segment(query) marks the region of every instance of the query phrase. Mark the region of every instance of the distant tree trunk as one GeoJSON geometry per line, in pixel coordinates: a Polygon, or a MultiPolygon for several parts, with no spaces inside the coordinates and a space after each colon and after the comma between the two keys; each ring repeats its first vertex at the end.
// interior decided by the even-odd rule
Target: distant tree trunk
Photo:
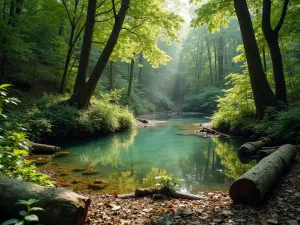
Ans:
{"type": "Polygon", "coordinates": [[[281,17],[278,23],[274,29],[272,29],[271,24],[271,0],[263,0],[263,4],[262,27],[264,35],[269,47],[273,67],[273,71],[275,84],[275,95],[277,98],[277,100],[287,103],[286,92],[286,85],[284,76],[283,69],[282,57],[279,45],[278,38],[279,32],[281,28],[285,18],[289,0],[284,0],[284,5],[282,11],[281,17]]]}
{"type": "Polygon", "coordinates": [[[203,49],[203,42],[201,42],[200,48],[199,61],[199,65],[197,71],[198,69],[197,84],[197,93],[199,92],[200,88],[200,78],[202,74],[202,69],[203,71],[202,65],[203,49]]]}
{"type": "Polygon", "coordinates": [[[219,38],[218,49],[217,48],[218,56],[218,87],[220,87],[222,82],[224,78],[224,39],[222,33],[219,38]]]}
{"type": "Polygon", "coordinates": [[[109,82],[110,88],[109,88],[111,91],[114,90],[113,74],[113,61],[110,61],[109,76],[109,82]]]}
{"type": "Polygon", "coordinates": [[[75,97],[76,98],[77,94],[83,89],[86,83],[89,61],[92,43],[94,26],[95,22],[96,8],[97,0],[89,0],[88,3],[88,10],[86,18],[86,23],[83,40],[78,70],[74,87],[73,94],[70,99],[71,103],[75,97]]]}
{"type": "Polygon", "coordinates": [[[139,71],[138,84],[141,85],[142,76],[142,72],[143,60],[143,56],[141,52],[139,59],[139,65],[140,63],[139,71]]]}
{"type": "Polygon", "coordinates": [[[214,46],[214,59],[215,73],[215,86],[218,87],[219,87],[218,79],[218,75],[217,62],[217,49],[215,43],[214,46]]]}
{"type": "Polygon", "coordinates": [[[14,18],[16,7],[16,0],[11,0],[10,9],[9,15],[8,24],[12,24],[12,26],[14,22],[14,18]]]}
{"type": "Polygon", "coordinates": [[[21,15],[22,13],[22,9],[24,0],[17,0],[16,3],[16,13],[17,15],[21,15]]]}
{"type": "Polygon", "coordinates": [[[263,118],[266,107],[270,106],[274,106],[276,104],[276,100],[275,96],[272,91],[265,76],[257,44],[251,19],[246,0],[234,0],[234,5],[236,14],[238,18],[240,28],[244,45],[245,51],[248,67],[250,77],[251,85],[254,97],[257,115],[258,120],[263,118]]]}
{"type": "Polygon", "coordinates": [[[4,0],[3,3],[3,20],[6,20],[6,0],[4,0]]]}
{"type": "Polygon", "coordinates": [[[213,79],[212,68],[211,55],[210,48],[209,44],[208,37],[206,37],[206,42],[208,54],[209,65],[210,79],[210,83],[212,87],[213,85],[213,79]]]}
{"type": "Polygon", "coordinates": [[[127,98],[129,103],[131,100],[131,93],[133,81],[134,73],[134,59],[131,59],[130,75],[128,87],[127,98]]]}
{"type": "Polygon", "coordinates": [[[76,95],[76,98],[72,99],[72,102],[76,104],[80,108],[87,108],[100,78],[113,51],[116,44],[125,19],[126,13],[129,7],[129,0],[122,0],[120,9],[118,13],[119,14],[115,13],[115,7],[114,0],[112,0],[115,17],[115,21],[109,38],[93,70],[88,81],[81,90],[78,90],[78,95],[76,95]]]}
{"type": "Polygon", "coordinates": [[[76,25],[76,13],[78,8],[79,0],[75,0],[74,10],[74,14],[71,22],[71,31],[69,39],[67,56],[65,62],[64,66],[64,70],[62,79],[60,87],[59,93],[63,93],[64,92],[64,88],[66,85],[67,80],[68,70],[71,60],[73,52],[74,45],[74,41],[76,25]]]}

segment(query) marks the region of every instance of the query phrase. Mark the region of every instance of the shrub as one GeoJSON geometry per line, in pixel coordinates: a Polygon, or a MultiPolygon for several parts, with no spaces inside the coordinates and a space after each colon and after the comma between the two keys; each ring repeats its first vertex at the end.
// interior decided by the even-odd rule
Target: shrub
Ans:
{"type": "Polygon", "coordinates": [[[204,89],[201,93],[194,95],[190,95],[185,97],[184,99],[184,103],[182,109],[183,111],[200,112],[206,112],[208,113],[212,112],[217,109],[217,103],[216,101],[218,97],[223,96],[223,92],[220,89],[212,87],[213,88],[208,88],[204,89]]]}

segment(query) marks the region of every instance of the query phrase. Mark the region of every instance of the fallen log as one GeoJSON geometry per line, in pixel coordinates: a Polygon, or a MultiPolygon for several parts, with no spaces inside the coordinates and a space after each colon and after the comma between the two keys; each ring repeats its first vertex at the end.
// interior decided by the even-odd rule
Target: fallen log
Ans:
{"type": "Polygon", "coordinates": [[[276,151],[268,156],[264,158],[255,166],[243,175],[230,186],[229,192],[231,199],[236,202],[247,204],[256,204],[261,202],[265,195],[276,181],[281,174],[289,167],[297,152],[296,148],[293,145],[287,144],[282,146],[276,151]]]}
{"type": "Polygon", "coordinates": [[[13,218],[19,218],[19,212],[23,206],[14,204],[20,200],[36,199],[40,201],[33,206],[42,207],[46,212],[40,211],[33,212],[38,215],[40,223],[47,225],[84,225],[89,205],[91,201],[89,198],[80,195],[68,190],[60,188],[48,188],[17,180],[1,176],[0,177],[0,222],[13,218]]]}
{"type": "Polygon", "coordinates": [[[35,143],[31,143],[32,147],[32,153],[35,154],[52,154],[56,153],[60,151],[60,147],[48,145],[35,143]]]}
{"type": "Polygon", "coordinates": [[[268,149],[264,150],[260,150],[258,151],[258,155],[262,158],[263,158],[275,152],[277,149],[268,149]]]}
{"type": "Polygon", "coordinates": [[[250,156],[256,154],[256,152],[264,146],[271,142],[272,141],[271,138],[267,137],[266,138],[262,138],[262,139],[255,142],[248,142],[244,144],[239,148],[238,153],[240,155],[246,156],[250,156]]]}
{"type": "Polygon", "coordinates": [[[201,132],[205,132],[215,134],[222,136],[226,138],[230,138],[230,136],[226,134],[221,133],[213,129],[202,126],[200,130],[198,131],[201,132]]]}
{"type": "Polygon", "coordinates": [[[169,192],[168,196],[175,198],[179,198],[191,200],[201,200],[205,199],[204,197],[196,195],[185,193],[176,191],[173,191],[169,192]]]}
{"type": "Polygon", "coordinates": [[[137,118],[136,120],[137,120],[143,123],[148,123],[148,120],[144,119],[137,118]]]}

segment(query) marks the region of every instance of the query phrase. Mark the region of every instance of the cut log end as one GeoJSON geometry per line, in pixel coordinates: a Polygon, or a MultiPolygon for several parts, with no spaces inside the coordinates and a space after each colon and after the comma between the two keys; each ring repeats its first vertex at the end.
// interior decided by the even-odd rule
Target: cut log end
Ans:
{"type": "Polygon", "coordinates": [[[248,203],[252,204],[256,204],[260,202],[260,193],[259,189],[256,188],[256,184],[251,180],[245,178],[237,180],[230,188],[229,193],[229,194],[231,198],[234,202],[245,204],[248,203]]]}

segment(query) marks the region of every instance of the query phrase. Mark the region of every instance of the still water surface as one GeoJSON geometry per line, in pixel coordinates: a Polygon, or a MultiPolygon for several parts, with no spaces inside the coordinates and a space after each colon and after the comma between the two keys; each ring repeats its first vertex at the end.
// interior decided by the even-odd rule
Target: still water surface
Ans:
{"type": "Polygon", "coordinates": [[[173,115],[169,116],[148,116],[148,119],[156,119],[168,121],[165,123],[155,127],[146,127],[135,130],[92,139],[92,140],[77,141],[63,146],[63,151],[69,151],[72,153],[67,156],[53,159],[52,163],[48,167],[60,170],[68,170],[69,174],[61,177],[66,186],[76,189],[86,189],[90,181],[101,178],[109,181],[110,185],[104,188],[101,192],[131,192],[137,187],[141,187],[143,180],[151,170],[153,168],[165,169],[168,173],[185,180],[181,184],[181,191],[197,194],[202,191],[219,190],[227,191],[232,181],[250,168],[254,164],[242,164],[236,155],[236,151],[242,142],[239,140],[233,140],[218,138],[203,138],[194,134],[195,130],[200,128],[192,124],[206,122],[210,121],[202,115],[192,116],[173,115]],[[96,169],[100,172],[94,175],[83,176],[81,172],[69,172],[74,168],[84,168],[87,167],[96,169]],[[82,180],[77,184],[72,184],[75,180],[82,180]]]}

